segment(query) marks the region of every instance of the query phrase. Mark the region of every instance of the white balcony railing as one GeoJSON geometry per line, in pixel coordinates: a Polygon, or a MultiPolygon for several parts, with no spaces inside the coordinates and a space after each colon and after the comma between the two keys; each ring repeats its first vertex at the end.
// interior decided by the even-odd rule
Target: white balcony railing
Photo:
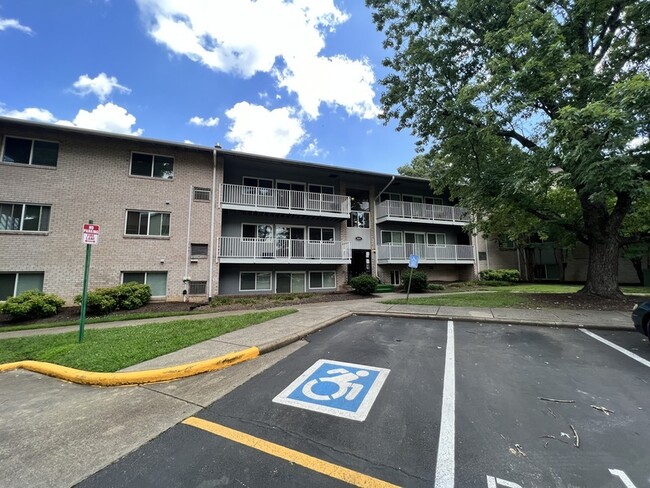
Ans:
{"type": "Polygon", "coordinates": [[[257,263],[274,262],[301,262],[330,264],[335,263],[347,264],[351,261],[350,244],[346,241],[317,241],[286,239],[267,239],[232,237],[220,237],[218,254],[221,262],[253,262],[257,263]]]}
{"type": "Polygon", "coordinates": [[[410,254],[419,255],[419,263],[473,263],[475,260],[474,251],[474,247],[470,245],[446,245],[408,244],[400,245],[380,245],[378,249],[378,261],[380,264],[395,263],[408,263],[410,254]]]}
{"type": "Polygon", "coordinates": [[[387,200],[377,205],[377,222],[388,220],[409,221],[418,221],[416,222],[428,221],[438,223],[454,224],[457,223],[463,224],[470,221],[470,216],[465,208],[449,206],[387,200]]]}
{"type": "Polygon", "coordinates": [[[312,215],[337,216],[343,218],[349,218],[350,208],[350,197],[338,195],[279,189],[227,184],[221,184],[221,205],[225,208],[229,208],[258,211],[312,215]]]}

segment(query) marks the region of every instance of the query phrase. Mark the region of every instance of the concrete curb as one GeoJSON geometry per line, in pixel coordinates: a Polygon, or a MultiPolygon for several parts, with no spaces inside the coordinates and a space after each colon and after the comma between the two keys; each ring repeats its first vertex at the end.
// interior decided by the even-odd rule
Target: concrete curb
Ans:
{"type": "Polygon", "coordinates": [[[15,370],[19,368],[57,378],[77,384],[97,386],[128,386],[169,381],[187,377],[211,371],[216,371],[254,358],[260,355],[260,351],[256,346],[243,350],[207,360],[171,367],[145,371],[106,373],[85,371],[45,362],[28,360],[0,365],[0,372],[15,370]]]}
{"type": "Polygon", "coordinates": [[[365,311],[361,312],[355,312],[354,315],[362,315],[388,317],[411,318],[434,320],[449,320],[471,322],[495,323],[530,326],[540,326],[541,323],[545,326],[552,326],[560,328],[587,328],[599,330],[635,331],[636,329],[632,326],[613,326],[605,324],[590,324],[566,322],[539,321],[529,320],[500,318],[456,317],[421,313],[407,312],[390,312],[365,311]]]}
{"type": "MultiPolygon", "coordinates": [[[[177,366],[145,371],[106,373],[85,371],[49,363],[30,360],[4,364],[0,364],[0,373],[17,369],[24,369],[78,384],[96,386],[132,386],[176,380],[203,373],[223,369],[279,349],[304,338],[320,330],[352,316],[367,316],[390,317],[436,320],[452,320],[482,323],[495,323],[528,326],[539,326],[541,322],[532,320],[467,317],[457,318],[431,314],[409,312],[348,311],[318,323],[299,332],[260,345],[206,360],[177,366]]],[[[586,328],[601,330],[635,331],[634,327],[611,326],[604,324],[587,324],[564,322],[547,322],[543,325],[561,328],[586,328]]]]}

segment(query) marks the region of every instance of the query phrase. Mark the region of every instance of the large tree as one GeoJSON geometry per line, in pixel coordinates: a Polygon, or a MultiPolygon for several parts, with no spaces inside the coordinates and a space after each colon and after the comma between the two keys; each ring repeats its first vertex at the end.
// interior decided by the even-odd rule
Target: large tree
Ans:
{"type": "Polygon", "coordinates": [[[512,209],[513,216],[521,213],[535,217],[549,226],[564,229],[590,248],[585,292],[603,296],[620,294],[617,282],[619,249],[629,241],[622,231],[625,219],[637,205],[647,206],[650,154],[650,2],[599,0],[366,0],[378,29],[385,34],[384,47],[389,53],[383,64],[391,71],[383,80],[383,118],[398,120],[398,129],[409,129],[418,139],[418,146],[432,169],[434,189],[449,188],[460,203],[479,215],[488,215],[496,209],[512,209]]]}

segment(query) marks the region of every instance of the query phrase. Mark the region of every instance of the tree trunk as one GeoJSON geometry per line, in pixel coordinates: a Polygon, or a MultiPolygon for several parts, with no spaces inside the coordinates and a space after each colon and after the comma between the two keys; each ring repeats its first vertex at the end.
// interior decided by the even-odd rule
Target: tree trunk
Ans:
{"type": "Polygon", "coordinates": [[[620,249],[619,231],[624,217],[628,210],[631,201],[627,195],[619,195],[618,201],[610,214],[604,204],[589,202],[585,196],[581,196],[581,200],[584,221],[589,250],[589,256],[586,282],[580,292],[608,298],[622,297],[618,284],[618,268],[620,249]]]}
{"type": "Polygon", "coordinates": [[[644,283],[644,279],[642,263],[642,257],[640,256],[636,256],[638,257],[629,258],[636,272],[636,273],[642,287],[644,283]]]}

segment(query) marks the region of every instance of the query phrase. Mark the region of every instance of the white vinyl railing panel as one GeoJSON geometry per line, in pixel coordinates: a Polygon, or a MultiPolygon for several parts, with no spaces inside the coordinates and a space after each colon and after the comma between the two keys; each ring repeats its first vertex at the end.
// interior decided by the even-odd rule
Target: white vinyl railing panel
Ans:
{"type": "Polygon", "coordinates": [[[378,249],[378,262],[408,262],[410,255],[414,254],[419,256],[419,261],[431,263],[442,262],[475,262],[473,245],[438,245],[416,244],[403,244],[401,245],[380,245],[378,249]]]}
{"type": "Polygon", "coordinates": [[[387,200],[377,205],[377,219],[392,219],[404,219],[416,221],[423,221],[459,222],[465,223],[470,221],[469,213],[463,208],[458,207],[409,202],[387,200]]]}
{"type": "Polygon", "coordinates": [[[232,237],[219,237],[219,257],[228,259],[239,258],[243,260],[279,260],[283,261],[312,260],[316,263],[320,261],[334,261],[349,262],[351,254],[349,241],[317,241],[286,239],[267,239],[232,237]]]}
{"type": "Polygon", "coordinates": [[[249,209],[262,209],[271,211],[275,209],[286,211],[296,211],[314,214],[340,214],[347,218],[350,212],[350,197],[339,195],[326,194],[300,191],[257,187],[229,184],[222,184],[220,195],[222,204],[238,206],[249,209]]]}

